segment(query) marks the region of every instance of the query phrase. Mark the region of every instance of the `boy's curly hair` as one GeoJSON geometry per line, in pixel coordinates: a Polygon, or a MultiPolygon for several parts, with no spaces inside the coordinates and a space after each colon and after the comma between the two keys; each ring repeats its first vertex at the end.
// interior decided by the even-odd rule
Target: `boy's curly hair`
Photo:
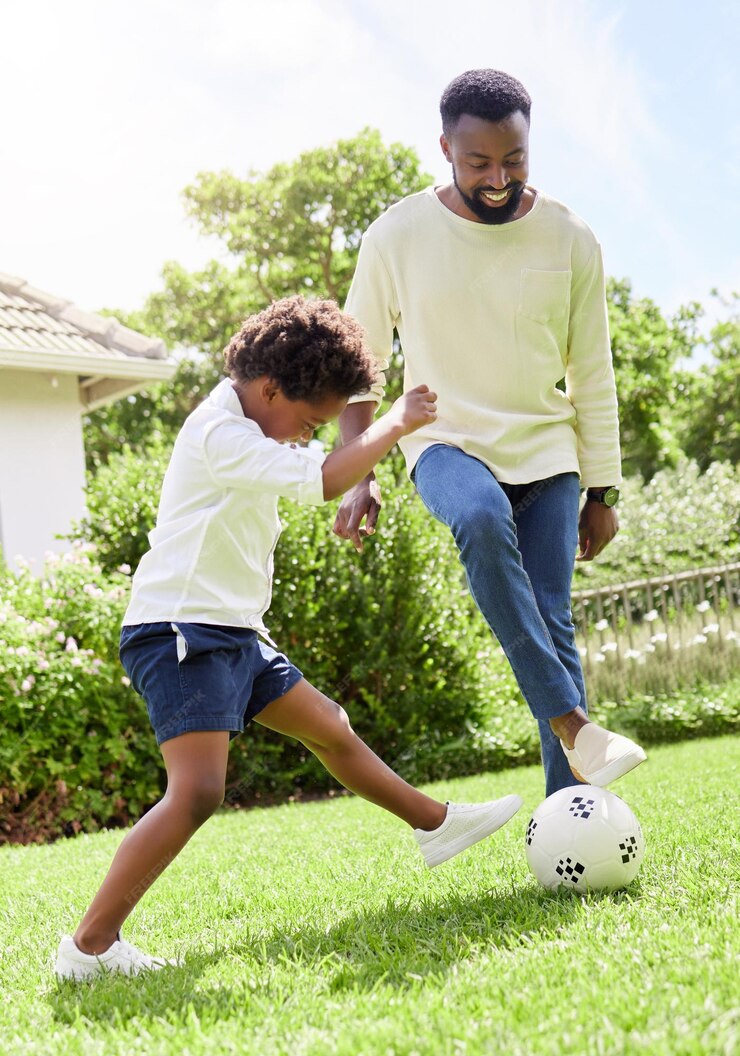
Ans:
{"type": "Polygon", "coordinates": [[[316,401],[332,396],[346,397],[367,392],[377,376],[377,366],[367,346],[364,329],[331,300],[307,300],[300,296],[292,296],[275,302],[259,313],[247,318],[224,351],[226,369],[234,380],[245,382],[266,374],[276,383],[288,399],[316,401]]]}

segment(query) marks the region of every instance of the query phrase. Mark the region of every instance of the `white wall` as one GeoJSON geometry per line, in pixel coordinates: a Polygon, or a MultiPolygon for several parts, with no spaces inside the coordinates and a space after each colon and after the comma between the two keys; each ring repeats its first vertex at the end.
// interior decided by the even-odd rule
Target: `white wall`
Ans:
{"type": "Polygon", "coordinates": [[[84,455],[77,376],[62,374],[54,375],[37,372],[1,369],[0,374],[0,544],[5,559],[12,565],[17,554],[34,562],[33,569],[40,571],[46,550],[63,551],[70,549],[69,541],[54,539],[55,533],[67,531],[73,521],[84,514],[84,455]]]}

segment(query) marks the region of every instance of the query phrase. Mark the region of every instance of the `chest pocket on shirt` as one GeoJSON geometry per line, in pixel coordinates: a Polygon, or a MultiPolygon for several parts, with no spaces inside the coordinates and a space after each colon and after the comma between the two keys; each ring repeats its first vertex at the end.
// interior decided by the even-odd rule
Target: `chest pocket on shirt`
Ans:
{"type": "Polygon", "coordinates": [[[521,273],[518,311],[523,315],[539,323],[559,328],[568,318],[570,305],[571,271],[551,271],[522,268],[521,273]]]}

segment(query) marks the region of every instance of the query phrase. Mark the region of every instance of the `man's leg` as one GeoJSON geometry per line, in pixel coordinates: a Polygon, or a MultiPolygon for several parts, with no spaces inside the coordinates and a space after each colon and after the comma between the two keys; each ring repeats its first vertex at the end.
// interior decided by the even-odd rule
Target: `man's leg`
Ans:
{"type": "MultiPolygon", "coordinates": [[[[436,445],[424,452],[415,468],[414,481],[420,496],[431,513],[450,528],[459,550],[472,596],[508,658],[523,694],[535,718],[544,722],[573,711],[581,703],[581,691],[560,659],[539,609],[517,545],[517,534],[510,503],[502,487],[484,464],[453,446],[436,445]]],[[[563,755],[556,738],[548,739],[548,754],[555,748],[563,755]]]]}
{"type": "MultiPolygon", "coordinates": [[[[578,543],[579,479],[576,473],[566,473],[511,490],[512,508],[524,568],[530,579],[539,611],[544,619],[558,656],[579,692],[581,709],[587,711],[586,694],[582,668],[576,644],[571,612],[571,586],[575,555],[578,543]]],[[[547,795],[574,784],[575,780],[559,742],[548,722],[539,721],[547,795]]]]}

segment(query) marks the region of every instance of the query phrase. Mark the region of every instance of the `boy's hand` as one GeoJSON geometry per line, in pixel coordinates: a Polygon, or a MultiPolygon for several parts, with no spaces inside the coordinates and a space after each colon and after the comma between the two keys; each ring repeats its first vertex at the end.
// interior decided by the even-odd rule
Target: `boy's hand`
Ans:
{"type": "Polygon", "coordinates": [[[402,429],[402,435],[406,435],[431,422],[436,419],[436,393],[430,391],[428,385],[419,385],[396,400],[385,417],[402,429]]]}

